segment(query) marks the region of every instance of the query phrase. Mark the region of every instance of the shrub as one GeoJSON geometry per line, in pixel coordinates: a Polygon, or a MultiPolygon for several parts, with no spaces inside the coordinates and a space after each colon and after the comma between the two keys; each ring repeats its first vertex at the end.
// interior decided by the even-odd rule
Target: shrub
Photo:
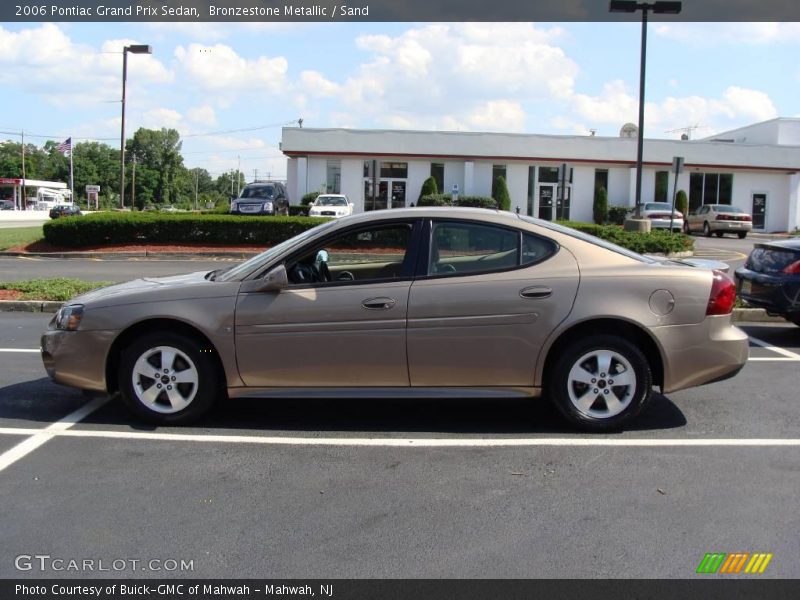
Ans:
{"type": "Polygon", "coordinates": [[[438,186],[434,177],[430,177],[424,181],[422,185],[420,194],[417,202],[418,206],[423,196],[435,195],[439,194],[438,186]]]}
{"type": "Polygon", "coordinates": [[[593,219],[596,224],[604,224],[608,221],[609,206],[608,208],[607,189],[603,186],[599,186],[595,188],[593,204],[593,219]]]}
{"type": "Polygon", "coordinates": [[[679,190],[676,195],[675,206],[677,211],[683,214],[685,218],[688,214],[688,200],[686,192],[683,190],[679,190]]]}
{"type": "Polygon", "coordinates": [[[311,192],[304,195],[301,200],[301,206],[308,206],[314,202],[319,195],[319,192],[311,192]]]}
{"type": "Polygon", "coordinates": [[[498,209],[506,211],[510,210],[511,206],[511,200],[505,179],[503,176],[498,176],[494,182],[492,192],[492,198],[494,198],[497,204],[498,209]]]}
{"type": "Polygon", "coordinates": [[[658,253],[667,254],[692,250],[694,242],[692,238],[683,234],[672,234],[665,230],[654,230],[649,233],[633,232],[628,232],[617,226],[605,225],[566,221],[560,221],[559,224],[563,225],[608,241],[638,253],[658,253]]]}
{"type": "Polygon", "coordinates": [[[623,225],[626,216],[631,209],[631,207],[627,206],[609,206],[607,219],[608,223],[616,225],[623,225]]]}
{"type": "MultiPolygon", "coordinates": [[[[497,204],[493,198],[481,196],[462,196],[460,195],[454,206],[495,209],[497,204]]],[[[430,195],[422,196],[419,201],[418,206],[453,206],[451,194],[432,194],[430,195]]]]}
{"type": "Polygon", "coordinates": [[[268,217],[201,214],[169,214],[149,212],[119,213],[100,213],[72,219],[57,219],[44,224],[43,229],[45,240],[53,245],[67,247],[89,247],[110,244],[161,243],[198,243],[232,245],[242,244],[273,245],[326,221],[327,219],[304,217],[268,217]]]}

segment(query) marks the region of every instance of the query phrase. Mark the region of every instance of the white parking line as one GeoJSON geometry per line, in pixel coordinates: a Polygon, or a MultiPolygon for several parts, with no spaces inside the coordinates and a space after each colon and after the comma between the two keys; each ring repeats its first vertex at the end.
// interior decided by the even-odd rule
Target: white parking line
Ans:
{"type": "Polygon", "coordinates": [[[780,347],[774,346],[764,341],[754,337],[750,336],[749,338],[751,342],[766,349],[786,357],[796,360],[800,361],[800,354],[795,353],[780,347]]]}
{"type": "Polygon", "coordinates": [[[4,348],[0,348],[0,353],[39,353],[42,351],[39,349],[26,349],[4,348]]]}
{"type": "MultiPolygon", "coordinates": [[[[184,434],[102,430],[62,430],[49,432],[48,437],[126,439],[145,441],[165,441],[262,445],[348,446],[353,447],[417,447],[421,448],[440,447],[532,447],[539,446],[594,447],[600,446],[613,447],[800,447],[800,439],[793,438],[707,439],[668,438],[662,439],[577,437],[573,438],[451,438],[447,439],[425,438],[332,438],[257,436],[247,435],[184,434]]],[[[43,431],[24,428],[0,428],[0,435],[24,435],[43,431]]]]}
{"type": "Polygon", "coordinates": [[[21,435],[27,435],[31,436],[0,455],[0,471],[13,464],[57,435],[63,434],[71,427],[102,406],[108,401],[108,397],[101,397],[93,400],[56,422],[43,429],[21,429],[21,435]]]}

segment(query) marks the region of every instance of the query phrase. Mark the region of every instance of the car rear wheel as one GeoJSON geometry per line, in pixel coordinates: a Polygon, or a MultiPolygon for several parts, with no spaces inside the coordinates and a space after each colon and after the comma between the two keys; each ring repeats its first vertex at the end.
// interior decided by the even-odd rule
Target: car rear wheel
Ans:
{"type": "Polygon", "coordinates": [[[596,335],[573,342],[561,354],[555,366],[547,390],[559,411],[573,424],[585,431],[604,431],[618,428],[641,412],[651,396],[652,376],[647,359],[638,348],[624,339],[613,335],[596,335]]]}
{"type": "Polygon", "coordinates": [[[708,223],[709,222],[705,222],[703,226],[703,232],[706,237],[711,237],[712,233],[712,232],[708,223]]]}
{"type": "Polygon", "coordinates": [[[717,231],[716,230],[715,235],[720,238],[723,237],[723,232],[721,231],[717,231]]]}
{"type": "Polygon", "coordinates": [[[745,239],[747,235],[747,232],[738,232],[737,234],[740,240],[741,239],[745,239]]]}
{"type": "Polygon", "coordinates": [[[687,221],[684,221],[683,228],[683,232],[688,235],[689,234],[691,233],[689,225],[687,221]]]}
{"type": "Polygon", "coordinates": [[[120,392],[124,403],[135,415],[148,422],[159,424],[174,424],[191,422],[211,409],[219,393],[219,377],[210,353],[190,338],[182,335],[169,333],[153,333],[139,338],[123,351],[119,369],[120,392]]]}

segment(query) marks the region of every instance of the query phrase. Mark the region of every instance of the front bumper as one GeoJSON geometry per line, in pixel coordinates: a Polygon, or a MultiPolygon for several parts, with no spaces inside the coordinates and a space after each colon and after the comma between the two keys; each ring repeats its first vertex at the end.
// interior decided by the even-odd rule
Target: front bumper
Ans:
{"type": "Polygon", "coordinates": [[[651,331],[661,348],[664,359],[664,384],[661,390],[666,393],[701,385],[734,376],[746,364],[749,354],[749,343],[747,334],[732,324],[730,315],[708,316],[699,324],[652,327],[651,331]]]}
{"type": "Polygon", "coordinates": [[[56,383],[93,391],[106,391],[106,378],[105,374],[108,352],[116,334],[112,331],[75,331],[49,330],[41,336],[41,354],[44,366],[49,377],[56,383]]]}

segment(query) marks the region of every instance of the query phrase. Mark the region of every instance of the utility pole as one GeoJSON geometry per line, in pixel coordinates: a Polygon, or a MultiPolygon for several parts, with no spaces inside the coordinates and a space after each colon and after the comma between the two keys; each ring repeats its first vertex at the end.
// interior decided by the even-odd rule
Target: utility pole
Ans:
{"type": "Polygon", "coordinates": [[[240,155],[237,155],[237,161],[236,180],[237,198],[240,194],[240,170],[241,166],[240,155]]]}
{"type": "Polygon", "coordinates": [[[132,198],[131,203],[132,210],[135,206],[135,178],[137,158],[135,152],[132,155],[132,162],[133,166],[132,171],[132,187],[131,194],[132,198]]]}
{"type": "Polygon", "coordinates": [[[256,168],[254,168],[254,177],[253,181],[256,182],[258,181],[258,169],[256,168]]]}
{"type": "Polygon", "coordinates": [[[21,210],[27,210],[26,186],[25,159],[25,150],[24,133],[24,129],[21,133],[22,159],[22,186],[21,193],[22,197],[21,202],[21,210]]]}
{"type": "Polygon", "coordinates": [[[199,171],[196,167],[195,172],[195,200],[194,207],[196,211],[198,207],[198,183],[199,171]]]}

